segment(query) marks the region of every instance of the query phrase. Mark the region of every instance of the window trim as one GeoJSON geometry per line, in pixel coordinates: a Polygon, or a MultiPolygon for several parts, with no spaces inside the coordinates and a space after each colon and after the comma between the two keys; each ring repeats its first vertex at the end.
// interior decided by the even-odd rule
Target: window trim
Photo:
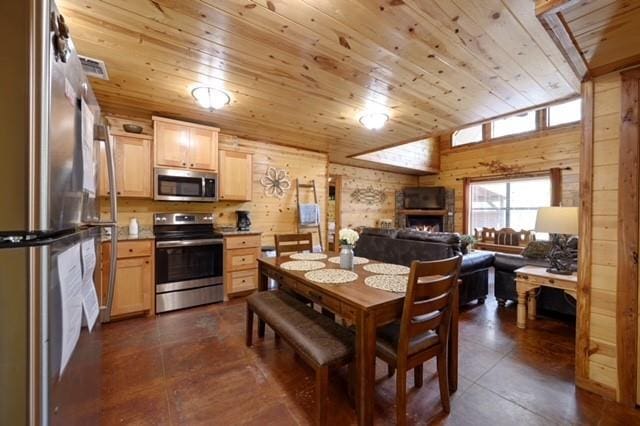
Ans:
{"type": "Polygon", "coordinates": [[[449,135],[449,149],[458,150],[477,146],[478,144],[499,143],[531,138],[537,136],[570,130],[581,127],[582,116],[580,120],[551,126],[548,125],[549,108],[553,106],[581,99],[580,97],[573,97],[560,100],[556,102],[550,103],[541,108],[532,108],[527,110],[523,110],[496,117],[491,120],[481,123],[473,123],[452,131],[449,135]],[[536,112],[536,128],[530,131],[512,134],[499,137],[492,137],[491,123],[496,120],[507,118],[511,116],[532,111],[536,112]],[[483,129],[483,140],[455,146],[453,144],[453,133],[458,130],[465,128],[474,126],[482,123],[483,129]]]}

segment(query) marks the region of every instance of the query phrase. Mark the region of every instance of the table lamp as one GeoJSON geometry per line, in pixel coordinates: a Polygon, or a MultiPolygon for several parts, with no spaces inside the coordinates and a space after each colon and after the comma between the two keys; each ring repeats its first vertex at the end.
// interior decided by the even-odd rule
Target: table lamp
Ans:
{"type": "Polygon", "coordinates": [[[550,267],[547,272],[564,275],[571,275],[575,270],[575,266],[578,252],[576,247],[570,247],[569,242],[571,237],[578,234],[578,207],[544,207],[539,209],[537,213],[535,231],[540,232],[549,233],[552,244],[552,247],[547,257],[550,263],[550,267]]]}

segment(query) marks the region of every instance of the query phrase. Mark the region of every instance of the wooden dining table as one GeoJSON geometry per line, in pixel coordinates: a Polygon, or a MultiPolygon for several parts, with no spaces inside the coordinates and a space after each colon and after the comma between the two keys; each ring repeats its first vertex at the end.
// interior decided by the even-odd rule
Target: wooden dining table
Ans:
{"type": "MultiPolygon", "coordinates": [[[[357,376],[356,385],[356,410],[359,425],[373,425],[376,348],[376,329],[401,318],[404,301],[404,293],[395,293],[370,287],[365,284],[365,278],[374,274],[363,269],[363,265],[356,265],[353,270],[359,276],[355,281],[341,284],[324,284],[315,282],[305,278],[305,271],[295,271],[282,268],[280,264],[293,260],[288,256],[258,259],[259,269],[258,291],[267,291],[270,277],[280,285],[294,291],[355,325],[355,359],[357,376]]],[[[458,286],[454,291],[454,302],[450,336],[448,347],[449,385],[451,394],[456,391],[458,379],[458,286]]],[[[320,261],[324,263],[327,269],[339,269],[339,265],[325,259],[320,261]]],[[[330,257],[336,253],[325,253],[330,257]]]]}

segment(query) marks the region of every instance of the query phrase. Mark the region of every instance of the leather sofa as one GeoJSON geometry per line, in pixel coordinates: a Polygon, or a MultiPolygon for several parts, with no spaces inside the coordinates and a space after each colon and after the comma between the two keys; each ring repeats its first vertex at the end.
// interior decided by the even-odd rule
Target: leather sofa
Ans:
{"type": "MultiPolygon", "coordinates": [[[[461,254],[460,237],[458,233],[428,233],[419,231],[391,229],[364,228],[355,249],[356,255],[384,262],[409,266],[413,260],[438,260],[461,254]]],[[[460,289],[460,306],[475,300],[483,304],[488,294],[488,279],[489,269],[494,263],[494,254],[485,252],[475,252],[463,255],[460,277],[462,281],[460,289]]]]}
{"type": "MultiPolygon", "coordinates": [[[[520,255],[496,253],[494,262],[495,274],[495,296],[500,306],[504,306],[508,299],[517,303],[517,296],[515,279],[516,275],[514,271],[519,268],[528,265],[548,267],[550,263],[544,258],[527,256],[525,250],[525,255],[520,255]]],[[[537,299],[537,310],[576,316],[575,301],[561,290],[547,287],[541,287],[537,299]]]]}

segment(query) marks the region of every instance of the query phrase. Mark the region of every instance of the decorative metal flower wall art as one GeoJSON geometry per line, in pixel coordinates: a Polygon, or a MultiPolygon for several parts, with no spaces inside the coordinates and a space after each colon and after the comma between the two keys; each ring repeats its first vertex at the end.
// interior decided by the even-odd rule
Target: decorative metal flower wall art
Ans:
{"type": "Polygon", "coordinates": [[[378,205],[383,204],[386,199],[386,195],[384,190],[380,190],[376,189],[371,186],[367,186],[369,187],[355,189],[350,195],[353,202],[371,205],[377,204],[378,205]]]}
{"type": "Polygon", "coordinates": [[[281,199],[285,196],[286,192],[291,188],[291,183],[288,175],[288,171],[284,169],[277,170],[273,167],[268,167],[266,175],[260,179],[260,183],[263,187],[266,195],[275,197],[281,199]]]}

